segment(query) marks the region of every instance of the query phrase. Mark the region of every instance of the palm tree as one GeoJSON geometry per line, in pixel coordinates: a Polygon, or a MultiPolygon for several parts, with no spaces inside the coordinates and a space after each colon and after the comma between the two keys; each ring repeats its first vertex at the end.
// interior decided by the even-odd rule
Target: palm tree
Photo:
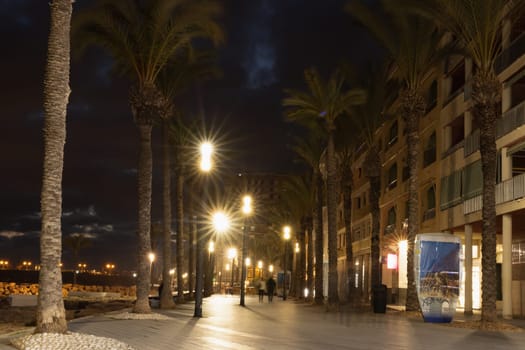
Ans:
{"type": "Polygon", "coordinates": [[[362,105],[353,108],[351,122],[358,134],[357,138],[367,152],[363,167],[365,175],[368,179],[370,187],[369,198],[372,228],[371,243],[371,286],[377,286],[381,284],[381,267],[379,259],[380,255],[380,211],[379,206],[380,190],[381,160],[375,134],[379,127],[388,119],[385,110],[393,98],[392,94],[397,91],[397,87],[392,82],[388,80],[388,67],[387,62],[370,66],[364,70],[362,76],[356,78],[361,86],[365,89],[367,96],[366,102],[362,105]]]}
{"type": "Polygon", "coordinates": [[[483,177],[482,216],[482,323],[494,322],[497,318],[496,309],[496,215],[495,196],[497,151],[496,142],[496,121],[502,112],[499,107],[501,87],[501,83],[498,79],[494,70],[494,63],[501,49],[502,22],[506,18],[517,17],[522,14],[525,6],[524,1],[502,0],[487,0],[483,1],[461,0],[433,0],[413,4],[407,2],[413,9],[438,23],[443,28],[453,34],[465,49],[467,54],[472,60],[477,69],[472,77],[472,98],[473,104],[472,111],[474,119],[480,122],[480,151],[483,177]]]}
{"type": "MultiPolygon", "coordinates": [[[[171,121],[175,113],[174,99],[187,89],[191,84],[199,80],[213,76],[218,76],[218,72],[212,65],[212,56],[206,52],[196,52],[190,47],[186,55],[181,55],[167,65],[159,78],[159,87],[165,98],[167,104],[164,110],[166,114],[161,116],[163,133],[163,223],[164,227],[163,266],[163,279],[165,288],[163,288],[160,302],[161,308],[172,308],[174,305],[171,288],[165,286],[171,286],[171,276],[169,272],[171,268],[171,219],[172,215],[171,204],[171,159],[170,155],[173,148],[170,147],[171,141],[185,141],[187,147],[187,131],[180,117],[173,124],[171,121]]],[[[177,271],[178,291],[180,296],[179,301],[183,301],[183,289],[182,268],[183,248],[182,244],[177,244],[177,271]]],[[[183,242],[183,226],[182,221],[178,219],[177,242],[183,242]]],[[[183,205],[179,203],[180,212],[178,218],[183,218],[183,205]]],[[[178,157],[179,162],[187,162],[182,157],[178,157]]],[[[177,182],[178,186],[183,186],[183,182],[177,182]]],[[[182,187],[178,193],[182,193],[182,187]]]]}
{"type": "Polygon", "coordinates": [[[292,148],[304,163],[310,167],[312,173],[311,177],[314,200],[312,211],[312,222],[309,226],[308,249],[308,271],[307,269],[309,297],[310,299],[315,288],[315,303],[320,304],[324,303],[323,290],[323,234],[322,230],[323,224],[323,219],[322,212],[324,187],[322,177],[320,171],[320,162],[323,151],[325,147],[325,135],[319,134],[319,130],[315,128],[310,128],[308,134],[303,138],[295,137],[295,142],[292,148]],[[315,231],[315,279],[313,269],[314,265],[313,261],[314,251],[314,239],[312,231],[315,231]]]}
{"type": "Polygon", "coordinates": [[[88,234],[82,233],[73,233],[68,236],[64,238],[64,245],[69,248],[74,258],[74,267],[79,263],[79,256],[80,250],[91,246],[92,242],[91,238],[88,234]]]}
{"type": "Polygon", "coordinates": [[[315,207],[315,192],[312,190],[313,186],[311,173],[300,176],[291,176],[285,179],[283,186],[284,191],[282,201],[286,208],[300,228],[299,232],[296,232],[296,237],[299,244],[299,251],[296,256],[297,266],[295,273],[296,275],[296,286],[295,291],[297,297],[301,298],[303,294],[305,278],[306,258],[305,250],[306,246],[306,236],[311,237],[311,233],[314,207],[315,207]]]}
{"type": "Polygon", "coordinates": [[[340,186],[342,194],[343,210],[343,216],[345,232],[345,240],[346,244],[345,249],[346,276],[345,287],[345,298],[346,302],[351,302],[354,283],[354,265],[353,256],[352,233],[351,223],[352,215],[352,203],[353,175],[351,166],[354,154],[355,144],[358,139],[355,135],[355,130],[348,119],[342,119],[347,123],[339,123],[338,132],[336,136],[336,147],[339,166],[340,178],[340,186]]]}
{"type": "MultiPolygon", "coordinates": [[[[408,250],[407,273],[408,285],[406,307],[407,311],[419,310],[419,306],[413,273],[414,261],[413,257],[415,236],[418,231],[419,222],[418,217],[418,181],[419,135],[419,120],[426,112],[426,104],[422,87],[426,74],[439,64],[450,51],[449,47],[441,44],[442,35],[436,29],[434,23],[415,15],[411,15],[393,8],[386,13],[381,9],[372,9],[358,2],[351,2],[346,5],[345,9],[360,22],[365,25],[384,47],[395,65],[394,75],[404,82],[399,98],[400,104],[399,108],[406,127],[408,155],[407,160],[409,170],[408,189],[408,250]]],[[[382,1],[383,5],[389,1],[382,1]]]]}
{"type": "Polygon", "coordinates": [[[39,287],[38,304],[36,314],[36,333],[48,332],[59,333],[67,333],[67,327],[65,311],[62,295],[62,278],[60,266],[62,245],[61,219],[62,213],[62,180],[64,147],[66,136],[66,117],[68,100],[70,92],[69,81],[70,57],[70,33],[72,10],[72,4],[70,0],[53,0],[50,5],[51,9],[51,23],[48,41],[48,54],[44,84],[44,105],[45,111],[43,180],[41,198],[42,227],[40,239],[41,269],[39,275],[39,287]]]}
{"type": "Polygon", "coordinates": [[[138,1],[129,0],[125,1],[101,1],[97,6],[81,15],[76,22],[81,49],[91,45],[98,45],[109,51],[119,69],[128,75],[133,81],[130,91],[130,105],[139,134],[138,189],[138,258],[137,298],[132,312],[141,313],[149,313],[150,309],[148,297],[150,281],[148,259],[149,235],[151,216],[152,153],[151,148],[151,131],[154,120],[165,113],[164,109],[169,104],[156,85],[158,75],[175,55],[185,51],[195,38],[211,38],[218,42],[222,39],[222,31],[214,19],[221,13],[222,7],[218,2],[211,0],[164,0],[138,1]]]}
{"type": "Polygon", "coordinates": [[[336,185],[337,179],[334,140],[334,133],[336,129],[336,120],[345,113],[349,107],[363,102],[364,96],[363,91],[355,89],[344,90],[344,77],[337,71],[333,73],[328,81],[323,81],[316,69],[306,69],[305,78],[309,91],[305,92],[293,90],[284,90],[288,96],[283,101],[283,105],[287,107],[286,116],[288,120],[315,119],[321,119],[327,135],[327,154],[326,158],[327,168],[327,196],[328,230],[329,279],[328,304],[332,306],[338,304],[337,250],[337,204],[336,185]]]}

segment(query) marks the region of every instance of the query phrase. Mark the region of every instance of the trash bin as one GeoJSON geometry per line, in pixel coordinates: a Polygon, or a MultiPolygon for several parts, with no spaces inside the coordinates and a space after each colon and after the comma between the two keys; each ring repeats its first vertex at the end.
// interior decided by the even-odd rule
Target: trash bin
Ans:
{"type": "Polygon", "coordinates": [[[385,313],[386,311],[387,286],[383,284],[382,285],[376,286],[372,288],[372,294],[373,312],[376,313],[385,313]]]}

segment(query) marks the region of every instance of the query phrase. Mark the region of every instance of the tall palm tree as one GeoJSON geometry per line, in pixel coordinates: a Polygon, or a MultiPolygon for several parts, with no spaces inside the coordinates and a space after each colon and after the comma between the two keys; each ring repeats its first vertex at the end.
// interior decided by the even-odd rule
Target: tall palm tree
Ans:
{"type": "Polygon", "coordinates": [[[352,214],[352,203],[353,175],[351,166],[354,158],[354,152],[357,139],[355,129],[348,119],[343,119],[344,123],[339,123],[336,136],[336,148],[339,166],[340,177],[340,188],[342,193],[343,215],[345,234],[345,252],[346,278],[344,286],[344,295],[346,302],[351,302],[354,285],[354,266],[353,255],[352,232],[351,224],[352,214]]]}
{"type": "Polygon", "coordinates": [[[92,243],[91,237],[87,234],[83,233],[73,233],[68,236],[64,238],[64,245],[70,250],[73,255],[74,259],[74,266],[76,267],[79,262],[79,258],[80,250],[90,247],[92,243]]]}
{"type": "Polygon", "coordinates": [[[67,329],[65,310],[62,295],[62,278],[60,266],[62,247],[61,217],[62,213],[62,182],[64,147],[66,136],[66,117],[68,100],[70,92],[69,81],[70,59],[70,34],[72,10],[72,4],[70,0],[53,0],[50,4],[51,11],[50,30],[48,41],[48,54],[44,84],[44,106],[45,112],[43,181],[41,195],[41,202],[42,224],[40,241],[41,269],[39,275],[39,290],[35,332],[40,333],[44,332],[65,333],[67,329]]]}
{"type": "Polygon", "coordinates": [[[356,89],[346,90],[344,85],[345,81],[342,75],[336,70],[327,81],[323,81],[316,69],[306,69],[305,74],[305,81],[308,87],[308,91],[284,90],[288,96],[283,101],[283,105],[287,108],[286,113],[287,120],[316,119],[321,119],[327,135],[327,154],[326,159],[327,167],[327,196],[328,230],[329,280],[328,303],[330,307],[339,303],[338,293],[337,258],[337,199],[336,186],[337,179],[334,140],[334,134],[336,127],[336,120],[347,112],[350,106],[362,103],[364,99],[363,91],[356,89]]]}
{"type": "Polygon", "coordinates": [[[325,135],[319,134],[319,130],[315,128],[309,128],[308,134],[303,138],[296,137],[292,149],[300,159],[310,167],[312,173],[311,177],[313,193],[312,222],[309,227],[308,248],[308,258],[307,269],[309,297],[310,299],[315,289],[315,303],[320,304],[324,303],[323,290],[323,234],[322,230],[323,224],[323,220],[322,211],[324,187],[323,180],[320,171],[320,162],[323,151],[325,148],[325,135]],[[315,275],[313,270],[314,265],[314,247],[315,249],[315,275]],[[312,231],[315,231],[315,248],[313,243],[314,239],[312,231]]]}
{"type": "Polygon", "coordinates": [[[369,193],[369,198],[372,228],[371,241],[371,286],[378,286],[381,282],[380,247],[380,213],[379,204],[380,192],[381,160],[375,134],[378,129],[387,119],[387,115],[385,110],[393,98],[392,94],[397,91],[397,87],[392,84],[387,84],[388,78],[388,67],[386,62],[367,67],[361,76],[355,78],[365,90],[368,98],[364,104],[353,108],[351,122],[358,134],[357,138],[367,152],[365,158],[363,167],[364,173],[368,180],[370,188],[369,193]]]}
{"type": "MultiPolygon", "coordinates": [[[[165,288],[163,288],[160,303],[161,308],[172,308],[174,305],[171,288],[171,220],[172,215],[171,204],[171,156],[172,149],[170,140],[180,141],[187,133],[186,128],[182,123],[181,117],[171,124],[175,112],[174,99],[194,83],[200,80],[219,74],[212,64],[213,57],[208,52],[196,52],[190,47],[187,54],[181,54],[169,63],[160,76],[158,84],[167,104],[163,110],[167,113],[162,116],[163,144],[163,236],[164,240],[163,253],[163,279],[165,288]],[[174,134],[179,136],[174,138],[174,134]]],[[[180,296],[179,300],[183,301],[183,289],[182,268],[183,248],[182,244],[177,244],[177,271],[178,291],[180,296]]],[[[183,242],[183,224],[178,219],[177,242],[183,242]]],[[[179,219],[183,217],[182,203],[179,207],[180,209],[179,219]]],[[[178,157],[179,161],[185,162],[186,160],[178,157]]],[[[184,185],[182,180],[178,185],[184,185]]],[[[189,140],[185,140],[187,145],[189,140]]]]}
{"type": "Polygon", "coordinates": [[[482,323],[494,322],[497,318],[496,309],[496,215],[495,196],[497,151],[496,142],[496,120],[502,114],[499,105],[502,84],[498,79],[494,70],[494,63],[501,49],[502,23],[504,19],[517,17],[523,13],[525,2],[521,0],[486,0],[482,1],[464,0],[432,0],[419,3],[406,2],[416,11],[435,21],[443,28],[455,35],[477,68],[472,79],[472,98],[473,104],[472,111],[474,118],[480,123],[480,149],[483,179],[482,212],[482,323]]]}
{"type": "Polygon", "coordinates": [[[450,51],[448,46],[442,46],[441,40],[442,36],[433,23],[418,16],[408,14],[392,7],[388,8],[387,1],[382,1],[382,8],[371,8],[356,1],[347,4],[345,8],[374,35],[385,49],[395,65],[394,73],[403,83],[399,98],[400,104],[399,111],[406,126],[408,155],[407,160],[409,170],[408,191],[408,248],[407,273],[408,285],[406,307],[407,311],[419,310],[419,306],[413,271],[414,263],[413,257],[415,236],[418,231],[419,222],[418,217],[418,163],[420,143],[419,134],[419,120],[425,114],[426,108],[423,87],[423,83],[427,73],[437,66],[450,51]],[[385,6],[388,11],[384,11],[385,6]]]}
{"type": "Polygon", "coordinates": [[[283,191],[282,201],[289,211],[300,229],[295,235],[299,244],[299,250],[296,254],[297,267],[295,272],[296,278],[295,291],[297,297],[301,298],[303,294],[305,279],[306,275],[305,271],[306,267],[306,237],[311,236],[311,232],[313,216],[312,216],[315,205],[315,193],[313,189],[312,177],[310,173],[300,176],[291,176],[285,179],[283,185],[284,193],[283,191]]]}
{"type": "Polygon", "coordinates": [[[222,38],[222,31],[215,19],[221,13],[222,7],[218,2],[211,0],[161,0],[139,1],[128,0],[124,1],[102,1],[78,18],[76,22],[81,48],[93,45],[98,45],[109,51],[119,69],[130,77],[133,81],[130,91],[130,105],[139,134],[138,189],[138,249],[137,262],[139,279],[137,277],[137,298],[132,312],[141,313],[149,313],[150,309],[148,297],[150,281],[148,260],[149,236],[151,216],[152,153],[151,148],[151,134],[153,121],[160,116],[166,114],[164,109],[168,104],[156,85],[157,77],[171,59],[180,52],[184,52],[195,38],[211,38],[218,43],[222,38]]]}

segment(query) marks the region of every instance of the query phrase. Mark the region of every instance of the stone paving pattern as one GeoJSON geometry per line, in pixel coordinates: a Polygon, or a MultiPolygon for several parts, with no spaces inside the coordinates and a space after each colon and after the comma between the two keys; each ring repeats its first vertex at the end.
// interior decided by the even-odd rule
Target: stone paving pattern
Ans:
{"type": "MultiPolygon", "coordinates": [[[[291,299],[284,301],[275,297],[273,303],[259,303],[256,297],[248,296],[244,308],[239,305],[239,296],[226,296],[216,295],[204,300],[202,318],[193,318],[193,303],[177,305],[176,309],[167,311],[155,309],[154,311],[170,317],[170,320],[116,320],[104,315],[100,315],[73,320],[68,324],[71,331],[112,338],[122,341],[139,350],[168,349],[320,349],[357,349],[384,350],[413,349],[437,350],[450,349],[472,350],[525,349],[525,332],[484,331],[450,327],[438,324],[425,323],[421,320],[404,317],[390,310],[385,314],[374,314],[370,312],[326,312],[323,307],[298,303],[291,299]]],[[[3,339],[0,343],[0,349],[14,349],[3,339]]],[[[525,327],[525,321],[519,319],[516,323],[525,327]]]]}

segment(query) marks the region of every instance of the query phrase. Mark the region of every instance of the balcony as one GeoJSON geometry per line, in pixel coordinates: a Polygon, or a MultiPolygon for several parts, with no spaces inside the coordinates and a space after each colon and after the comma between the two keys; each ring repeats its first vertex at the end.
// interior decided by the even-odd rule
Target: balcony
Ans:
{"type": "Polygon", "coordinates": [[[495,60],[494,67],[496,74],[499,74],[505,69],[513,62],[525,53],[525,34],[523,34],[516,39],[505,49],[503,51],[495,60]]]}
{"type": "Polygon", "coordinates": [[[522,101],[521,103],[515,106],[503,114],[501,118],[497,120],[496,127],[496,138],[499,138],[507,134],[521,126],[525,124],[525,101],[522,101]]]}
{"type": "Polygon", "coordinates": [[[395,229],[395,224],[389,224],[391,225],[387,225],[384,229],[384,235],[386,235],[394,233],[396,228],[395,229]]]}
{"type": "Polygon", "coordinates": [[[436,214],[436,212],[435,208],[431,208],[431,209],[426,210],[423,215],[423,221],[426,221],[435,218],[436,214]]]}
{"type": "Polygon", "coordinates": [[[477,129],[474,131],[469,135],[465,138],[464,151],[464,157],[466,157],[474,153],[479,150],[480,144],[480,131],[481,130],[477,129]]]}
{"type": "MultiPolygon", "coordinates": [[[[495,193],[496,199],[496,205],[504,203],[525,197],[525,173],[524,173],[502,182],[496,185],[495,193]]],[[[482,195],[478,196],[464,201],[464,214],[469,214],[477,211],[482,209],[482,195]]]]}

